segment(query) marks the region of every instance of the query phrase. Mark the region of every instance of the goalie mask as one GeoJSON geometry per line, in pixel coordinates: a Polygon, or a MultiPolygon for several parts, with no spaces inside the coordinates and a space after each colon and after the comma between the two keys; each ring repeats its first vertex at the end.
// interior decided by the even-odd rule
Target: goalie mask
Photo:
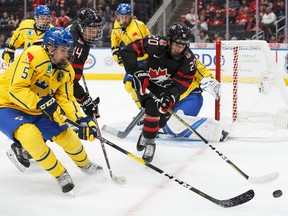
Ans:
{"type": "Polygon", "coordinates": [[[49,29],[50,28],[51,16],[50,18],[51,12],[47,5],[40,5],[36,7],[34,11],[34,16],[35,22],[37,29],[42,30],[40,31],[45,31],[49,29]]]}
{"type": "Polygon", "coordinates": [[[81,34],[84,41],[90,46],[94,46],[102,37],[102,19],[94,8],[83,8],[79,11],[77,21],[78,28],[81,34]]]}
{"type": "Polygon", "coordinates": [[[173,59],[179,59],[183,57],[184,55],[184,49],[185,51],[186,47],[189,47],[191,35],[191,32],[186,25],[175,23],[169,29],[167,35],[169,46],[169,52],[173,59]]]}
{"type": "Polygon", "coordinates": [[[69,63],[73,61],[73,43],[74,43],[72,34],[67,30],[65,28],[59,27],[54,27],[47,30],[43,38],[43,45],[48,54],[50,58],[52,63],[58,67],[56,68],[65,68],[69,63]]]}

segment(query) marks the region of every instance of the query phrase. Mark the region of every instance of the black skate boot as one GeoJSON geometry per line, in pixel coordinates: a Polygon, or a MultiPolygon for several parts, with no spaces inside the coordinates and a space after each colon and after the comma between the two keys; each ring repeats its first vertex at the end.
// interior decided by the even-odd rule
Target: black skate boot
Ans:
{"type": "Polygon", "coordinates": [[[71,191],[74,187],[74,184],[71,178],[71,177],[67,171],[66,169],[63,174],[61,176],[57,177],[56,178],[56,179],[58,182],[61,188],[63,193],[67,193],[71,191]]]}
{"type": "Polygon", "coordinates": [[[26,168],[28,168],[30,167],[30,163],[29,159],[32,158],[28,152],[19,144],[18,143],[14,143],[11,145],[11,149],[6,152],[6,153],[8,157],[17,168],[22,172],[24,172],[26,168]]]}

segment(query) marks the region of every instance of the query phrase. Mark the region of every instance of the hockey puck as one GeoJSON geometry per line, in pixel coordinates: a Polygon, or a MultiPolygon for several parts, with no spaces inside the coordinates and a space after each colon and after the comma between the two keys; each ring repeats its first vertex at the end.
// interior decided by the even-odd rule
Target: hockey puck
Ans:
{"type": "Polygon", "coordinates": [[[273,197],[276,198],[280,198],[278,197],[282,196],[282,194],[283,194],[281,190],[275,190],[273,193],[273,197]]]}

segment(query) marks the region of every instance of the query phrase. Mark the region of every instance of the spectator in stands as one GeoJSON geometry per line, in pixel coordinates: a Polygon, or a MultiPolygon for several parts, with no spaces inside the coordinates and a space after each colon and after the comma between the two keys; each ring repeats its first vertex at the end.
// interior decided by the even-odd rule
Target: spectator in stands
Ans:
{"type": "Polygon", "coordinates": [[[209,21],[209,24],[214,25],[220,25],[224,24],[224,18],[222,16],[222,12],[221,10],[217,10],[216,15],[216,16],[209,21]]]}
{"type": "Polygon", "coordinates": [[[83,2],[82,0],[76,0],[76,3],[73,5],[72,10],[72,11],[76,11],[76,13],[82,9],[82,8],[86,6],[83,2]]]}
{"type": "Polygon", "coordinates": [[[193,7],[192,7],[189,12],[189,13],[186,14],[185,17],[186,20],[184,22],[187,26],[193,28],[195,24],[196,20],[198,20],[198,16],[195,12],[195,8],[193,7]]]}
{"type": "Polygon", "coordinates": [[[242,0],[241,4],[240,2],[240,6],[246,7],[244,6],[250,7],[250,0],[248,3],[248,0],[242,0]]]}
{"type": "Polygon", "coordinates": [[[7,25],[9,21],[9,19],[8,12],[6,11],[4,11],[1,18],[0,19],[0,25],[7,25]]]}
{"type": "Polygon", "coordinates": [[[7,38],[5,42],[6,47],[9,43],[13,34],[14,34],[15,30],[13,30],[10,32],[10,36],[8,37],[7,38]]]}
{"type": "Polygon", "coordinates": [[[228,3],[229,7],[229,8],[237,10],[240,6],[240,4],[238,0],[229,0],[229,5],[228,3]]]}
{"type": "Polygon", "coordinates": [[[197,43],[205,43],[208,38],[209,38],[207,34],[207,31],[202,29],[202,31],[201,29],[198,36],[196,36],[195,41],[197,43]]]}
{"type": "Polygon", "coordinates": [[[273,6],[273,8],[276,12],[281,6],[281,2],[283,1],[284,3],[284,0],[275,0],[273,6]]]}
{"type": "MultiPolygon", "coordinates": [[[[247,25],[246,28],[247,31],[256,31],[256,20],[255,15],[251,14],[250,15],[250,20],[247,25]]],[[[262,25],[260,21],[258,24],[258,30],[261,31],[262,31],[262,25]]]]}
{"type": "Polygon", "coordinates": [[[118,1],[116,0],[111,0],[109,4],[110,7],[112,11],[116,11],[119,5],[118,1]]]}
{"type": "Polygon", "coordinates": [[[267,6],[271,8],[272,11],[273,8],[273,3],[269,1],[271,0],[263,0],[262,3],[262,4],[266,4],[267,6]]]}
{"type": "Polygon", "coordinates": [[[11,14],[9,19],[8,24],[10,26],[18,27],[19,23],[19,19],[18,16],[13,15],[15,14],[11,14]]]}
{"type": "Polygon", "coordinates": [[[238,40],[237,37],[234,36],[230,39],[233,40],[238,40]]]}
{"type": "Polygon", "coordinates": [[[200,23],[200,28],[206,31],[208,31],[208,24],[206,20],[206,17],[204,15],[200,15],[199,19],[200,23]]]}
{"type": "Polygon", "coordinates": [[[56,24],[57,27],[66,27],[67,22],[71,19],[66,15],[66,13],[65,9],[61,9],[60,12],[60,17],[58,17],[56,24]]]}
{"type": "MultiPolygon", "coordinates": [[[[235,9],[229,8],[228,7],[228,12],[229,24],[235,24],[236,20],[236,18],[237,14],[235,9]]],[[[224,23],[226,23],[226,15],[227,11],[226,9],[227,5],[225,2],[224,7],[223,11],[222,9],[222,14],[225,19],[224,18],[224,23]]]]}
{"type": "Polygon", "coordinates": [[[236,24],[244,25],[245,27],[246,28],[248,24],[249,23],[251,18],[249,10],[249,7],[240,7],[244,9],[241,12],[239,11],[236,21],[236,24]]]}
{"type": "Polygon", "coordinates": [[[270,43],[279,43],[279,41],[277,39],[275,34],[273,33],[270,37],[269,41],[267,42],[270,43]]]}
{"type": "Polygon", "coordinates": [[[51,24],[54,26],[56,26],[57,22],[58,17],[57,19],[56,15],[56,12],[55,11],[51,11],[51,24]]]}
{"type": "Polygon", "coordinates": [[[106,21],[111,21],[113,19],[114,13],[111,9],[109,5],[106,5],[105,8],[105,10],[103,14],[105,22],[106,21]]]}
{"type": "Polygon", "coordinates": [[[68,5],[66,8],[66,14],[70,19],[74,20],[77,16],[77,12],[72,9],[73,6],[72,5],[68,5]]]}
{"type": "Polygon", "coordinates": [[[277,18],[274,12],[272,12],[270,7],[266,7],[265,13],[262,18],[262,25],[265,37],[265,40],[268,41],[270,37],[273,33],[275,33],[276,28],[275,23],[276,25],[277,18]]]}
{"type": "MultiPolygon", "coordinates": [[[[250,13],[254,14],[255,16],[256,12],[256,0],[252,0],[252,2],[250,4],[250,13]]],[[[258,7],[260,8],[262,6],[262,2],[259,0],[258,1],[258,7]]]]}

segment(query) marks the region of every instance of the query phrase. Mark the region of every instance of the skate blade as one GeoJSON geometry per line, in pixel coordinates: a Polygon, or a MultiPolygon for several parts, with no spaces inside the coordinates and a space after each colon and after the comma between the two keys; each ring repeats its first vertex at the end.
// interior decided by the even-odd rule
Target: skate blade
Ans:
{"type": "Polygon", "coordinates": [[[16,158],[16,156],[12,149],[11,149],[7,151],[6,154],[11,161],[19,171],[24,172],[26,169],[26,167],[24,166],[19,162],[18,161],[16,158]]]}

